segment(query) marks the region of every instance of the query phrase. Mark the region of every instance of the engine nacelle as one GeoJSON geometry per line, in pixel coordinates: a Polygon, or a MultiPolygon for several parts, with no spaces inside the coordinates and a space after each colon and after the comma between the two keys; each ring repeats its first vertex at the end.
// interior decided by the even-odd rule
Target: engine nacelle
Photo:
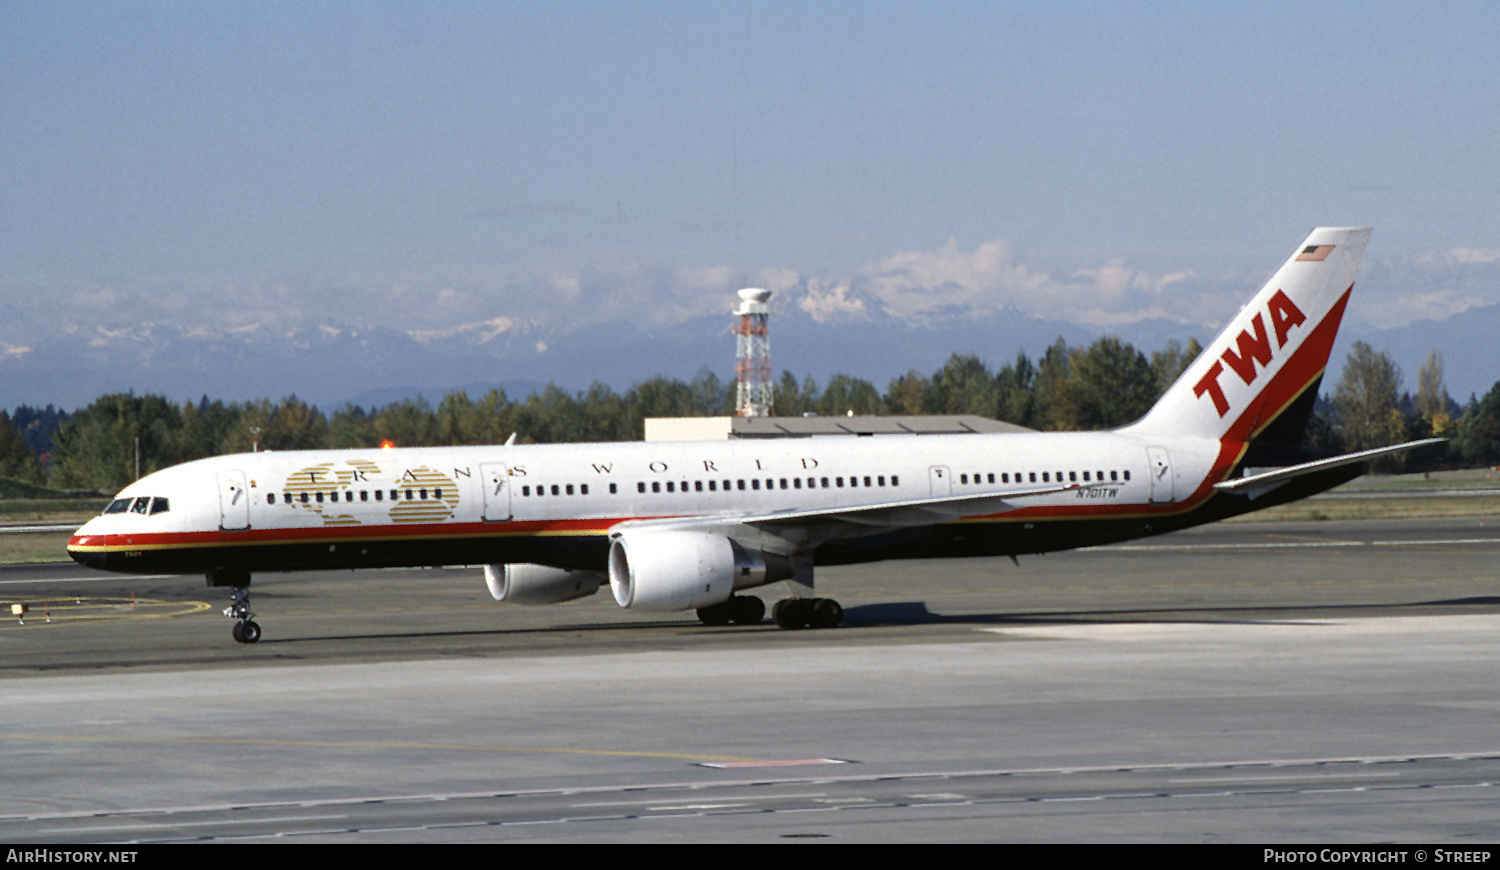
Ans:
{"type": "Polygon", "coordinates": [[[725,601],[737,589],[750,588],[792,577],[791,560],[786,556],[749,551],[725,537],[705,532],[673,530],[626,531],[613,537],[609,555],[609,581],[617,603],[622,607],[656,611],[679,611],[699,608],[725,601]]]}
{"type": "Polygon", "coordinates": [[[604,584],[606,577],[601,572],[563,569],[533,564],[522,563],[516,564],[484,565],[486,583],[493,598],[498,601],[521,605],[542,605],[560,603],[592,595],[604,584]]]}

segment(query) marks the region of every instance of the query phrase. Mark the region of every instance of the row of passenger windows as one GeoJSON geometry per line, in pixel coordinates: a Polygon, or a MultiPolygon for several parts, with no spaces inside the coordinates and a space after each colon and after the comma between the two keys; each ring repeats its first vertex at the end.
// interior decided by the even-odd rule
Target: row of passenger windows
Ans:
{"type": "Polygon", "coordinates": [[[112,501],[104,510],[103,514],[117,514],[127,512],[151,515],[167,512],[170,508],[168,499],[164,497],[137,497],[133,498],[119,498],[112,501]]]}
{"type": "MultiPolygon", "coordinates": [[[[432,499],[443,500],[443,488],[373,490],[373,501],[380,502],[387,500],[395,502],[403,500],[410,501],[432,499]]],[[[331,502],[336,503],[341,500],[340,491],[319,492],[281,493],[282,504],[291,504],[295,501],[302,504],[331,502]]],[[[358,493],[358,502],[371,502],[371,491],[361,489],[358,493]]],[[[347,490],[342,493],[342,502],[350,503],[356,500],[355,491],[347,490]]],[[[268,504],[277,504],[277,493],[268,493],[268,504]]]]}
{"type": "MultiPolygon", "coordinates": [[[[1106,472],[1101,470],[1086,471],[1026,472],[1017,472],[1013,475],[1015,483],[1075,483],[1106,482],[1106,472]]],[[[1012,483],[1012,474],[1008,472],[990,473],[961,473],[959,482],[963,485],[973,485],[1002,483],[1007,484],[1012,483]]],[[[1108,482],[1127,482],[1131,479],[1129,470],[1110,470],[1107,478],[1108,482]]]]}
{"type": "MultiPolygon", "coordinates": [[[[743,491],[802,489],[857,488],[884,487],[888,486],[886,475],[873,476],[827,477],[750,479],[667,482],[652,481],[649,488],[652,493],[668,492],[743,491]]],[[[889,479],[889,486],[899,486],[899,477],[893,474],[889,479]]],[[[647,483],[638,482],[638,493],[647,493],[647,483]]]]}
{"type": "MultiPolygon", "coordinates": [[[[649,489],[651,493],[782,490],[794,489],[873,488],[899,486],[899,475],[867,475],[845,477],[767,478],[650,482],[649,489]]],[[[961,485],[1002,484],[1019,483],[1064,483],[1091,482],[1106,482],[1106,472],[1102,471],[1042,472],[960,473],[961,485]]],[[[373,502],[426,499],[443,500],[443,489],[439,487],[373,490],[373,502]]],[[[281,493],[282,504],[340,502],[351,503],[356,500],[355,491],[347,490],[323,492],[281,493]]],[[[168,510],[168,499],[140,497],[133,499],[116,499],[104,513],[120,513],[130,510],[137,513],[159,513],[168,510]]],[[[522,485],[522,497],[589,495],[589,484],[522,485]]],[[[1110,470],[1107,474],[1110,482],[1129,481],[1131,472],[1110,470]]],[[[372,501],[372,491],[360,490],[357,501],[366,502],[372,501]]],[[[637,482],[637,493],[648,492],[648,483],[637,482]]],[[[277,493],[268,493],[268,504],[277,504],[277,493]]],[[[611,482],[608,486],[611,495],[618,493],[618,484],[611,482]]]]}
{"type": "MultiPolygon", "coordinates": [[[[899,476],[871,475],[865,476],[715,480],[637,482],[637,493],[653,493],[782,490],[795,489],[870,488],[899,486],[899,476]]],[[[960,473],[961,485],[1045,483],[1129,482],[1130,470],[1086,471],[960,473]]],[[[589,495],[589,484],[522,485],[520,493],[524,497],[561,496],[589,495]]],[[[609,483],[609,494],[618,494],[617,484],[609,483]]]]}
{"type": "MultiPolygon", "coordinates": [[[[547,495],[548,487],[544,485],[538,485],[534,487],[524,484],[521,488],[521,496],[526,497],[535,496],[539,497],[547,495]]],[[[571,496],[575,494],[575,484],[552,484],[550,488],[550,495],[555,496],[564,495],[571,496]]],[[[589,484],[577,484],[577,494],[584,495],[589,495],[589,484]]],[[[610,494],[617,494],[617,485],[613,483],[608,485],[610,494]]]]}
{"type": "MultiPolygon", "coordinates": [[[[717,479],[689,481],[657,481],[637,483],[637,493],[717,492],[802,489],[861,488],[899,486],[899,475],[890,475],[874,475],[870,476],[748,479],[717,479]]],[[[522,485],[520,495],[525,497],[556,496],[589,495],[589,484],[552,484],[548,485],[522,485]]],[[[618,484],[609,483],[609,494],[618,494],[618,484]]]]}

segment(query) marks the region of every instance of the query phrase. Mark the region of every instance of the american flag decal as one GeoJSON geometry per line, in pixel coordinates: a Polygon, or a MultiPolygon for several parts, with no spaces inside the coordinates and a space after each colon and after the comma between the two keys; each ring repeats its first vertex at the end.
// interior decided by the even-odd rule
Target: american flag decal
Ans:
{"type": "Polygon", "coordinates": [[[1294,259],[1299,262],[1323,262],[1329,254],[1334,249],[1335,245],[1309,245],[1302,250],[1294,259]]]}

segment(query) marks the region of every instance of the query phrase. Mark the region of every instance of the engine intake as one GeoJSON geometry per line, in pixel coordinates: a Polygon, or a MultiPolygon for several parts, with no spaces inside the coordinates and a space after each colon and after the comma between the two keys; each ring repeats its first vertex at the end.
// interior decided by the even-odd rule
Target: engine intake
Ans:
{"type": "Polygon", "coordinates": [[[703,532],[668,530],[625,531],[613,537],[609,555],[609,581],[617,603],[622,607],[655,611],[677,611],[701,608],[727,600],[736,589],[751,588],[792,577],[790,557],[748,550],[724,536],[703,532]]]}

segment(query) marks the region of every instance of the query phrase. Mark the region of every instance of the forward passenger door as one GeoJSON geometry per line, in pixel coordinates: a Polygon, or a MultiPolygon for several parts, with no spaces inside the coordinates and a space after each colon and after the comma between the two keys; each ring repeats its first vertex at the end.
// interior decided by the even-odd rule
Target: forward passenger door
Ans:
{"type": "Polygon", "coordinates": [[[511,489],[509,467],[501,463],[485,463],[480,466],[484,492],[484,520],[494,522],[511,520],[513,516],[511,506],[511,489]]]}
{"type": "Polygon", "coordinates": [[[241,530],[248,529],[250,525],[250,496],[245,484],[245,473],[240,470],[224,470],[217,473],[218,488],[221,516],[220,529],[225,530],[241,530]]]}

